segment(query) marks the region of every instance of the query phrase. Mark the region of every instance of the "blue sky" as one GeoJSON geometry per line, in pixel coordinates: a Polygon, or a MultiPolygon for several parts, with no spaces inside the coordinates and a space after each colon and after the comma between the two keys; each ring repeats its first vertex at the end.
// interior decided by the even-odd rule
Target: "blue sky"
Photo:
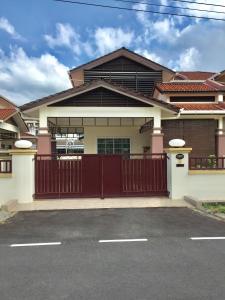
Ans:
{"type": "MultiPolygon", "coordinates": [[[[220,71],[225,69],[225,22],[210,21],[173,17],[165,15],[150,14],[142,12],[131,12],[90,7],[61,3],[50,0],[1,0],[0,23],[0,94],[7,97],[19,105],[23,103],[71,87],[67,74],[68,69],[88,61],[124,46],[164,65],[175,70],[197,70],[220,71]]],[[[108,0],[88,1],[110,5],[159,10],[166,12],[165,8],[147,7],[144,1],[134,4],[126,4],[108,0]]],[[[153,3],[183,6],[175,12],[182,13],[188,13],[183,7],[196,8],[206,8],[213,11],[214,7],[192,4],[177,3],[170,0],[155,0],[153,3]]],[[[225,17],[224,15],[201,12],[202,16],[225,17]]],[[[223,0],[217,0],[217,3],[225,4],[223,0]]],[[[211,0],[201,0],[207,3],[214,2],[211,0]]],[[[222,11],[222,7],[216,9],[222,11]]]]}

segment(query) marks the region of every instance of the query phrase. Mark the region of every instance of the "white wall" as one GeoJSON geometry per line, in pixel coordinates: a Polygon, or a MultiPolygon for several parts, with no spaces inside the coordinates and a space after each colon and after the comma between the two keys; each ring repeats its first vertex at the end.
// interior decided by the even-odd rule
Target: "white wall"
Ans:
{"type": "Polygon", "coordinates": [[[96,154],[97,152],[97,138],[117,138],[115,137],[124,138],[130,138],[131,148],[131,153],[143,153],[143,147],[145,146],[149,146],[150,144],[150,132],[146,132],[142,134],[139,133],[139,131],[140,127],[85,127],[84,130],[84,148],[85,154],[96,154]]]}
{"type": "Polygon", "coordinates": [[[15,197],[16,190],[15,189],[14,178],[12,177],[6,178],[0,177],[0,207],[6,203],[10,200],[13,200],[15,197]]]}
{"type": "Polygon", "coordinates": [[[168,190],[170,194],[170,198],[175,200],[178,199],[182,199],[186,196],[190,196],[196,198],[200,200],[225,200],[225,170],[194,170],[189,171],[188,158],[190,149],[181,148],[176,150],[174,149],[166,149],[169,158],[167,166],[168,166],[167,170],[168,174],[167,179],[168,186],[168,190]],[[182,161],[178,161],[175,156],[179,153],[184,154],[184,158],[182,161]],[[177,167],[178,162],[185,165],[182,167],[177,167]]]}
{"type": "Polygon", "coordinates": [[[211,175],[205,171],[205,174],[193,175],[189,175],[188,178],[188,195],[190,195],[201,200],[225,200],[225,174],[213,174],[211,175]]]}

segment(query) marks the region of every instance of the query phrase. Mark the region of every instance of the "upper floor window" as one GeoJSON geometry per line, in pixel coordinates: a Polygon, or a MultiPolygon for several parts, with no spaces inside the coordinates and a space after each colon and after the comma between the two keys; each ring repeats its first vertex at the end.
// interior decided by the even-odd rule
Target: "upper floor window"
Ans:
{"type": "Polygon", "coordinates": [[[213,96],[172,96],[174,97],[170,97],[170,102],[215,102],[215,97],[213,96]]]}

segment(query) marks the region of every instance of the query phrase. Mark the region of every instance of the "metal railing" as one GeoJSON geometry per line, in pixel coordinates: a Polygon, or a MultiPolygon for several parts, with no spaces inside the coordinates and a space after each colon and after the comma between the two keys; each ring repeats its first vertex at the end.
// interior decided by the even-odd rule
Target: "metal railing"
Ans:
{"type": "Polygon", "coordinates": [[[0,174],[8,174],[12,173],[12,161],[10,160],[0,160],[0,174]]]}
{"type": "Polygon", "coordinates": [[[209,156],[207,157],[190,157],[189,160],[189,169],[192,170],[221,170],[225,169],[225,157],[221,157],[209,156]]]}

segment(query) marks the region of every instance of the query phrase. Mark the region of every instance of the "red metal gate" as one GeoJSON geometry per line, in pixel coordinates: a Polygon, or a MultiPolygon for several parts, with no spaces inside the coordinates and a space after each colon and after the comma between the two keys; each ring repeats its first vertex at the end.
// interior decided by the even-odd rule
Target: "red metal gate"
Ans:
{"type": "Polygon", "coordinates": [[[110,155],[80,154],[78,155],[37,155],[35,161],[35,199],[60,198],[89,197],[101,197],[142,196],[167,195],[167,173],[166,169],[167,163],[167,159],[165,154],[157,154],[145,155],[141,154],[123,155],[110,155]]]}

